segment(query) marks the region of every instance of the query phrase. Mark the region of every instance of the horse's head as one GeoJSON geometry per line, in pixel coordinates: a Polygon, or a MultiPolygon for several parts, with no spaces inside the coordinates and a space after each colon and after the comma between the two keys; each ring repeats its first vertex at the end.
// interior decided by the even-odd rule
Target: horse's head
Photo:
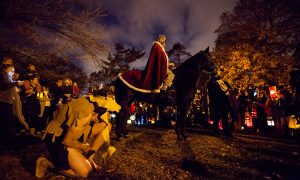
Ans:
{"type": "Polygon", "coordinates": [[[201,65],[203,66],[200,68],[208,72],[214,72],[216,70],[216,66],[214,62],[212,60],[211,56],[209,52],[209,47],[207,47],[204,51],[200,51],[197,55],[199,56],[199,60],[200,58],[202,62],[201,65]]]}
{"type": "Polygon", "coordinates": [[[194,79],[198,79],[200,75],[203,70],[209,72],[214,72],[216,69],[215,63],[211,60],[211,56],[209,53],[209,48],[206,49],[206,50],[198,52],[198,53],[190,57],[179,66],[176,69],[177,74],[176,72],[177,79],[180,78],[185,78],[185,76],[188,76],[189,79],[193,78],[194,79]]]}

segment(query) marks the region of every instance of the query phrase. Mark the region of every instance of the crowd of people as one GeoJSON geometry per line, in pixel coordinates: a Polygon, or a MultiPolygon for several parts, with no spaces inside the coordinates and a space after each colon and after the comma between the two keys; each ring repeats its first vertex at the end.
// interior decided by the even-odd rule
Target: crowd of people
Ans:
{"type": "Polygon", "coordinates": [[[253,128],[255,131],[260,132],[268,131],[268,126],[275,126],[278,135],[288,135],[288,124],[290,116],[295,116],[299,117],[299,110],[297,110],[296,99],[296,94],[295,89],[288,85],[281,85],[279,86],[271,86],[259,87],[249,86],[245,89],[240,90],[238,96],[239,108],[239,112],[241,115],[241,121],[243,125],[247,128],[247,123],[245,121],[247,117],[247,113],[251,116],[252,122],[248,126],[249,128],[253,128]],[[266,120],[270,119],[275,123],[273,124],[268,124],[266,120]]]}
{"type": "Polygon", "coordinates": [[[21,75],[15,72],[14,64],[12,58],[7,57],[2,60],[1,64],[0,99],[1,109],[0,107],[1,123],[3,123],[0,127],[4,130],[3,134],[6,140],[10,139],[17,127],[21,128],[21,132],[27,131],[27,132],[34,136],[40,135],[47,124],[53,117],[62,104],[64,104],[71,100],[79,97],[79,89],[77,83],[72,81],[70,78],[61,79],[57,79],[56,82],[50,83],[46,80],[41,79],[37,70],[34,64],[28,64],[27,71],[21,75]]]}
{"type": "Polygon", "coordinates": [[[33,64],[29,64],[26,73],[21,75],[15,73],[14,63],[12,59],[7,57],[2,60],[1,65],[0,88],[0,135],[1,141],[0,150],[5,149],[13,141],[17,134],[23,133],[27,135],[44,139],[48,152],[47,156],[43,155],[36,160],[36,177],[43,177],[48,168],[54,168],[67,176],[78,177],[87,177],[93,169],[100,169],[102,168],[93,161],[96,152],[105,144],[106,151],[102,156],[106,158],[112,155],[116,149],[110,145],[110,138],[109,134],[112,126],[109,121],[110,116],[109,111],[119,111],[120,107],[114,100],[113,87],[106,91],[103,88],[96,91],[90,92],[86,95],[80,97],[80,90],[76,82],[72,82],[71,78],[58,79],[52,84],[41,79],[37,70],[33,64]]]}
{"type": "Polygon", "coordinates": [[[289,120],[296,121],[300,124],[299,117],[299,100],[297,100],[296,88],[289,85],[265,86],[256,87],[250,84],[246,87],[242,87],[234,88],[225,81],[222,81],[221,77],[219,74],[217,79],[211,78],[208,83],[207,89],[203,91],[198,90],[191,107],[189,116],[191,125],[203,122],[210,122],[214,124],[215,133],[218,134],[219,128],[223,129],[224,134],[231,134],[234,128],[242,130],[249,130],[259,132],[268,132],[273,129],[278,135],[289,135],[289,120]],[[222,123],[221,128],[219,123],[220,119],[222,123]],[[215,83],[213,82],[217,80],[220,82],[215,83]],[[234,123],[236,127],[232,127],[234,123]],[[268,123],[268,121],[273,121],[268,123]]]}

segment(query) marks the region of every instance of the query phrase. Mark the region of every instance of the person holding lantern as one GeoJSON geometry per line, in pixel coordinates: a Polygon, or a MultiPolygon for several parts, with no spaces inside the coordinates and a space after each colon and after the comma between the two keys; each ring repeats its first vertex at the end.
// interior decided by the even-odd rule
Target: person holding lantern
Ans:
{"type": "Polygon", "coordinates": [[[226,82],[222,80],[220,75],[224,70],[223,68],[219,68],[216,72],[212,74],[207,86],[208,90],[209,97],[210,103],[210,108],[211,116],[214,122],[214,133],[219,136],[219,123],[220,119],[222,122],[223,134],[226,136],[232,137],[232,133],[233,127],[232,129],[230,122],[229,124],[228,114],[230,113],[232,118],[235,120],[237,111],[236,99],[234,100],[233,96],[230,94],[231,88],[231,86],[226,82]],[[236,106],[236,110],[234,110],[234,106],[236,106]],[[233,100],[229,99],[233,98],[233,100]]]}

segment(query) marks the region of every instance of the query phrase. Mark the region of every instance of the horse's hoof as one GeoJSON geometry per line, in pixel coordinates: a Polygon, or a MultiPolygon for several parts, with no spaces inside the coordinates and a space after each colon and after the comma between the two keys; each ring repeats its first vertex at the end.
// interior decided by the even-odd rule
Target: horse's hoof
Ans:
{"type": "Polygon", "coordinates": [[[220,137],[220,132],[216,130],[213,132],[213,135],[218,137],[219,135],[220,137]]]}
{"type": "Polygon", "coordinates": [[[224,133],[224,137],[225,136],[229,138],[233,138],[234,137],[232,133],[224,133]]]}
{"type": "Polygon", "coordinates": [[[183,140],[190,140],[190,137],[188,136],[183,136],[183,140]]]}
{"type": "Polygon", "coordinates": [[[182,137],[183,136],[177,135],[177,140],[180,140],[178,141],[183,140],[185,139],[182,137]]]}
{"type": "Polygon", "coordinates": [[[116,140],[119,141],[121,141],[125,138],[122,136],[117,136],[116,140]]]}
{"type": "Polygon", "coordinates": [[[127,139],[131,137],[130,136],[126,134],[125,135],[124,133],[123,138],[127,139]]]}

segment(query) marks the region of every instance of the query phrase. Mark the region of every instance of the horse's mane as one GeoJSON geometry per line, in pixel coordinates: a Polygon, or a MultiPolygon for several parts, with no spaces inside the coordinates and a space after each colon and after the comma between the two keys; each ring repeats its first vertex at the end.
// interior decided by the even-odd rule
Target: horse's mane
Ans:
{"type": "Polygon", "coordinates": [[[184,71],[188,69],[194,65],[195,61],[195,59],[198,59],[196,58],[204,52],[202,51],[201,51],[196,54],[190,57],[177,67],[176,70],[177,71],[179,72],[184,71]]]}
{"type": "MultiPolygon", "coordinates": [[[[175,69],[174,74],[175,72],[175,77],[176,79],[187,78],[186,76],[190,76],[192,72],[192,74],[197,73],[202,73],[200,72],[194,71],[197,66],[198,68],[199,64],[204,62],[200,60],[201,57],[199,56],[203,56],[203,51],[201,51],[190,57],[186,60],[180,65],[175,69]]],[[[192,76],[191,78],[193,78],[192,76]]]]}

